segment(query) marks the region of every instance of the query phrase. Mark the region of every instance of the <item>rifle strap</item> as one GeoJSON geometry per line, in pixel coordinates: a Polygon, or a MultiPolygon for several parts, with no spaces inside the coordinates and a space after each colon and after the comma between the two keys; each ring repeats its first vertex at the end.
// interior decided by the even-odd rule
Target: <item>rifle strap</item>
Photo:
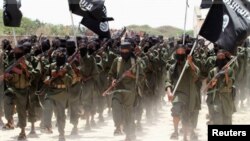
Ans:
{"type": "MultiPolygon", "coordinates": [[[[117,77],[118,79],[118,75],[120,72],[122,60],[122,57],[120,57],[118,58],[117,67],[117,77]]],[[[136,60],[135,59],[131,57],[130,61],[131,59],[131,66],[134,66],[136,62],[135,63],[136,60]]],[[[135,66],[132,70],[133,73],[136,73],[137,69],[136,71],[136,67],[135,66]]]]}

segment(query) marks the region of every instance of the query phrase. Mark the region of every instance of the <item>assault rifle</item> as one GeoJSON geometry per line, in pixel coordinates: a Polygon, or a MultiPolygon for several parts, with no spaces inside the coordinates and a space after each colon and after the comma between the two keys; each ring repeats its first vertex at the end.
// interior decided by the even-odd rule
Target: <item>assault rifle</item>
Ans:
{"type": "Polygon", "coordinates": [[[204,92],[208,92],[207,91],[214,80],[218,79],[221,75],[225,74],[225,72],[226,68],[233,64],[236,60],[237,60],[238,56],[236,56],[232,58],[220,71],[213,76],[213,77],[208,83],[204,90],[204,92]]]}
{"type": "Polygon", "coordinates": [[[111,92],[117,85],[119,83],[126,77],[125,74],[127,71],[131,71],[142,61],[137,61],[136,63],[129,68],[129,70],[125,71],[120,78],[118,78],[115,85],[112,85],[106,90],[102,93],[102,96],[106,96],[110,94],[110,90],[111,92]]]}
{"type": "Polygon", "coordinates": [[[10,73],[13,69],[25,59],[25,56],[24,55],[16,61],[11,65],[5,69],[4,73],[7,74],[5,73],[10,73]]]}
{"type": "MultiPolygon", "coordinates": [[[[65,66],[61,68],[53,74],[52,73],[52,78],[47,81],[50,81],[51,82],[57,78],[62,75],[62,76],[65,75],[66,71],[67,72],[66,66],[67,68],[67,65],[63,65],[65,66]]],[[[67,59],[67,63],[71,65],[74,61],[75,57],[78,55],[79,51],[78,49],[76,52],[67,59]]]]}

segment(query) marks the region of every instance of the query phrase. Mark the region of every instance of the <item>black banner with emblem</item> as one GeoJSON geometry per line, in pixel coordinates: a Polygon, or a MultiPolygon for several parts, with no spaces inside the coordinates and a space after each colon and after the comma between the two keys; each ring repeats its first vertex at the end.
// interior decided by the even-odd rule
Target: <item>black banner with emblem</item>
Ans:
{"type": "Polygon", "coordinates": [[[104,4],[104,0],[69,0],[69,6],[70,10],[72,13],[83,17],[81,24],[85,26],[89,29],[91,30],[98,35],[99,35],[99,38],[111,38],[108,22],[113,20],[113,18],[107,17],[106,10],[106,8],[104,4]]]}
{"type": "Polygon", "coordinates": [[[81,22],[81,24],[85,26],[89,29],[91,30],[98,35],[99,35],[100,40],[101,39],[106,38],[111,38],[111,36],[109,28],[108,22],[100,22],[91,18],[83,18],[81,22]]]}
{"type": "Polygon", "coordinates": [[[202,26],[199,34],[208,40],[216,44],[220,47],[229,51],[234,54],[237,46],[242,44],[245,39],[246,39],[250,32],[250,14],[249,10],[250,10],[247,5],[250,3],[248,0],[217,0],[213,2],[213,4],[210,9],[203,25],[202,26]]]}

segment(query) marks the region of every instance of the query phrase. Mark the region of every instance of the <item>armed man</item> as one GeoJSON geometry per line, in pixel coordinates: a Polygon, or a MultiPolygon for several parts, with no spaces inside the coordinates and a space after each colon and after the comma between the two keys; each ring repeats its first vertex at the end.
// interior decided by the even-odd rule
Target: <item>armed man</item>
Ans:
{"type": "Polygon", "coordinates": [[[80,63],[80,73],[82,85],[82,89],[84,89],[84,92],[82,93],[81,100],[81,104],[83,105],[84,113],[85,117],[86,115],[86,123],[85,128],[86,130],[90,130],[91,129],[90,120],[90,116],[92,116],[91,122],[94,127],[95,122],[93,117],[96,111],[96,107],[94,101],[96,97],[95,87],[96,83],[97,80],[98,82],[98,74],[99,74],[95,58],[91,55],[95,52],[96,48],[96,43],[93,41],[87,45],[86,43],[81,45],[80,50],[80,56],[81,54],[80,63]]]}
{"type": "Polygon", "coordinates": [[[136,95],[136,87],[137,89],[136,81],[140,82],[141,75],[142,73],[138,71],[139,69],[138,61],[137,59],[132,52],[132,47],[130,43],[128,42],[123,42],[120,46],[120,53],[121,57],[117,57],[114,61],[109,72],[109,76],[113,79],[112,83],[112,87],[116,87],[113,93],[112,104],[113,119],[115,124],[116,130],[115,128],[114,135],[120,135],[123,133],[122,128],[122,126],[124,126],[126,137],[125,141],[128,141],[135,140],[136,136],[135,133],[134,112],[134,107],[136,95]]]}
{"type": "Polygon", "coordinates": [[[70,112],[70,123],[73,124],[73,128],[71,132],[71,135],[77,135],[78,133],[78,128],[77,128],[80,115],[80,105],[81,87],[81,80],[79,67],[80,65],[80,54],[78,50],[76,49],[76,45],[74,40],[69,39],[66,43],[67,55],[69,56],[68,60],[74,72],[73,75],[72,81],[72,85],[73,86],[69,87],[69,95],[70,93],[69,101],[69,106],[68,108],[70,112]]]}
{"type": "Polygon", "coordinates": [[[200,102],[199,95],[197,91],[197,88],[195,84],[198,79],[199,75],[199,68],[194,64],[191,56],[187,56],[186,52],[186,48],[182,45],[177,44],[177,48],[175,56],[176,62],[176,63],[172,65],[170,69],[167,73],[166,82],[166,87],[167,94],[169,98],[173,105],[171,110],[173,119],[174,131],[171,136],[171,139],[178,139],[178,128],[179,122],[181,119],[183,127],[184,139],[185,140],[187,140],[187,134],[191,132],[191,137],[190,135],[191,140],[196,139],[197,139],[197,136],[194,130],[197,120],[196,116],[199,116],[195,113],[200,110],[200,102]],[[180,75],[183,69],[186,69],[184,74],[178,86],[175,94],[173,95],[172,91],[175,86],[180,75]],[[184,68],[185,63],[186,59],[188,63],[187,68],[184,68]]]}
{"type": "MultiPolygon", "coordinates": [[[[30,97],[32,93],[31,88],[31,83],[37,75],[38,71],[34,69],[31,63],[27,59],[25,55],[28,51],[26,50],[28,50],[25,45],[18,45],[14,50],[16,62],[9,72],[8,71],[5,75],[6,84],[8,88],[6,91],[14,94],[16,99],[16,105],[18,116],[19,121],[18,125],[21,129],[21,132],[18,137],[18,140],[25,140],[26,138],[25,128],[26,126],[27,115],[26,111],[28,110],[29,115],[29,119],[33,124],[35,121],[35,112],[33,111],[29,111],[33,108],[31,108],[30,97]]],[[[31,134],[35,132],[31,129],[31,134]]]]}
{"type": "Polygon", "coordinates": [[[243,46],[239,46],[237,49],[237,57],[238,55],[237,61],[238,65],[237,69],[237,73],[235,74],[235,78],[236,92],[237,92],[235,101],[236,107],[237,108],[242,109],[240,108],[244,108],[244,102],[246,99],[247,91],[247,74],[248,76],[247,69],[247,60],[248,55],[247,48],[243,46]]]}
{"type": "MultiPolygon", "coordinates": [[[[5,118],[7,121],[7,122],[3,127],[4,130],[10,130],[14,129],[14,120],[13,118],[15,106],[15,97],[13,93],[6,91],[7,87],[5,82],[4,84],[4,97],[3,101],[4,105],[3,104],[5,118]]],[[[5,69],[14,62],[14,52],[12,48],[11,44],[9,40],[4,39],[2,42],[2,46],[4,51],[3,64],[3,66],[5,69]]]]}
{"type": "Polygon", "coordinates": [[[233,67],[227,65],[228,61],[226,57],[226,53],[228,53],[224,50],[218,50],[216,60],[215,66],[209,73],[208,80],[208,84],[209,88],[207,100],[212,106],[211,113],[211,124],[232,124],[232,116],[235,111],[234,97],[233,94],[233,87],[235,80],[234,71],[233,67]],[[219,73],[221,73],[218,77],[214,77],[219,73]]]}
{"type": "MultiPolygon", "coordinates": [[[[70,65],[67,63],[66,52],[64,49],[58,49],[55,53],[55,59],[56,61],[51,63],[49,69],[48,73],[45,75],[47,76],[44,82],[48,87],[46,91],[46,99],[47,99],[51,100],[54,105],[57,112],[56,117],[58,126],[59,136],[59,141],[64,141],[65,139],[65,133],[64,131],[66,119],[65,111],[68,101],[69,95],[68,91],[72,84],[73,71],[70,65]]],[[[47,122],[45,120],[45,123],[50,123],[49,121],[47,122]]],[[[51,125],[46,125],[49,126],[51,125]]]]}

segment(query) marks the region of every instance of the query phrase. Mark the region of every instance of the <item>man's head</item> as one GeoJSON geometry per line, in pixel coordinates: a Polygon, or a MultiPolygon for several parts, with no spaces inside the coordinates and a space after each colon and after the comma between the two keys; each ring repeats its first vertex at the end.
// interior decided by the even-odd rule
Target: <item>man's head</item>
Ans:
{"type": "Polygon", "coordinates": [[[14,49],[14,51],[15,59],[19,59],[20,58],[24,55],[25,55],[25,50],[23,45],[17,45],[14,49]]]}
{"type": "Polygon", "coordinates": [[[132,52],[131,50],[132,46],[129,42],[122,42],[120,48],[120,54],[122,58],[126,61],[128,61],[131,56],[132,52]]]}
{"type": "Polygon", "coordinates": [[[175,57],[178,62],[182,62],[185,61],[187,55],[186,54],[186,48],[182,45],[177,45],[178,47],[177,46],[175,57]]]}
{"type": "Polygon", "coordinates": [[[221,49],[219,50],[218,51],[216,55],[216,66],[220,69],[221,69],[227,64],[226,51],[221,49]]]}
{"type": "Polygon", "coordinates": [[[66,62],[66,51],[64,49],[60,49],[60,47],[56,52],[56,56],[55,54],[56,60],[56,64],[58,67],[63,66],[66,62]]]}
{"type": "Polygon", "coordinates": [[[76,45],[74,40],[68,39],[66,43],[67,55],[69,56],[73,55],[76,49],[76,45]]]}
{"type": "Polygon", "coordinates": [[[50,49],[51,46],[50,43],[49,39],[44,39],[41,43],[41,50],[44,52],[50,49]]]}
{"type": "Polygon", "coordinates": [[[98,47],[96,46],[98,46],[98,42],[94,41],[90,41],[88,44],[87,48],[88,50],[89,55],[91,55],[96,51],[98,47]]]}

